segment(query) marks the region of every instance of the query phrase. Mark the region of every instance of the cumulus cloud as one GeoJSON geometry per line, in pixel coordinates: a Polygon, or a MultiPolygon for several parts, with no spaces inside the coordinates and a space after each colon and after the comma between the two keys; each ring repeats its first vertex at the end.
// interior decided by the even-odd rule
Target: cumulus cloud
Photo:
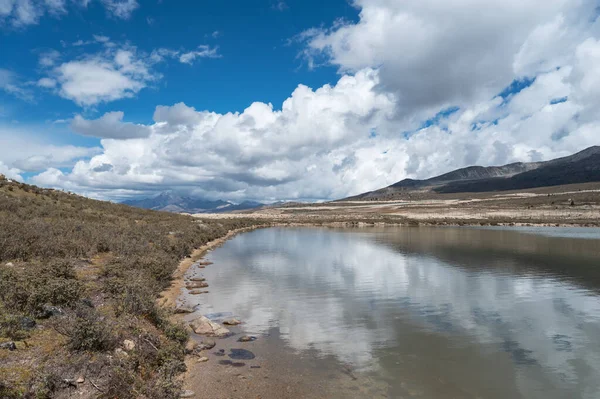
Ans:
{"type": "MultiPolygon", "coordinates": [[[[312,29],[301,35],[309,59],[338,66],[341,76],[336,84],[313,89],[300,84],[280,107],[257,101],[241,112],[219,113],[198,109],[182,103],[156,106],[153,123],[145,126],[123,123],[121,113],[110,113],[90,122],[80,117],[80,131],[102,138],[102,153],[76,163],[71,171],[50,170],[36,177],[36,182],[107,198],[116,198],[126,186],[130,193],[148,193],[173,188],[226,199],[321,199],[338,198],[386,186],[407,177],[423,178],[472,164],[490,165],[519,161],[538,161],[566,155],[598,143],[600,93],[600,29],[594,0],[491,0],[484,3],[476,0],[400,2],[392,0],[355,0],[360,12],[358,22],[337,21],[332,27],[312,29]]],[[[168,58],[181,60],[184,50],[159,49],[148,55],[114,45],[98,56],[90,56],[58,65],[49,78],[56,79],[60,94],[85,106],[133,95],[155,79],[152,65],[168,58]]]]}
{"type": "Polygon", "coordinates": [[[71,129],[75,132],[83,135],[102,138],[122,139],[126,139],[147,137],[150,133],[150,129],[146,126],[122,121],[124,116],[124,112],[108,112],[101,117],[95,120],[85,120],[81,115],[76,115],[71,124],[71,129]]]}
{"type": "Polygon", "coordinates": [[[1,161],[0,162],[0,174],[3,175],[8,178],[11,179],[19,181],[23,181],[21,174],[21,171],[18,169],[9,167],[6,165],[1,161]]]}
{"type": "Polygon", "coordinates": [[[102,102],[108,102],[123,98],[132,97],[152,82],[158,79],[160,75],[152,70],[153,62],[144,53],[140,53],[134,46],[124,45],[120,47],[106,44],[111,42],[107,40],[101,42],[105,44],[102,50],[92,54],[85,54],[78,58],[60,63],[56,63],[57,56],[49,58],[46,52],[40,59],[40,64],[48,67],[45,71],[48,76],[39,80],[37,85],[48,88],[56,88],[57,93],[63,97],[69,99],[82,106],[92,106],[102,102]]]}
{"type": "Polygon", "coordinates": [[[398,112],[403,116],[421,117],[442,107],[468,105],[475,101],[487,100],[509,84],[516,76],[547,71],[563,64],[570,48],[581,36],[581,32],[597,31],[596,21],[590,22],[590,16],[596,15],[596,1],[538,0],[493,0],[489,1],[467,0],[449,2],[444,0],[404,1],[378,0],[355,0],[354,5],[361,10],[357,23],[341,21],[328,29],[311,29],[302,35],[308,45],[304,55],[313,60],[324,59],[344,72],[354,72],[366,67],[381,67],[381,89],[393,92],[398,96],[398,112]]]}
{"type": "MultiPolygon", "coordinates": [[[[89,159],[78,162],[70,173],[52,174],[52,180],[41,176],[35,181],[113,199],[124,186],[143,194],[175,187],[202,195],[238,200],[245,198],[264,199],[321,199],[338,198],[382,187],[407,177],[424,178],[471,164],[493,165],[519,161],[538,161],[566,155],[598,143],[598,116],[592,122],[578,118],[585,104],[574,99],[586,98],[579,88],[587,75],[578,76],[571,66],[542,74],[529,86],[507,98],[496,97],[438,117],[437,123],[409,132],[410,124],[396,121],[395,114],[398,104],[395,95],[377,90],[381,78],[377,70],[367,69],[342,77],[335,86],[326,85],[316,90],[300,85],[278,110],[266,103],[254,103],[242,112],[221,114],[208,111],[199,111],[182,103],[156,108],[148,137],[128,141],[102,139],[103,153],[89,159]]],[[[586,59],[587,51],[582,51],[581,57],[586,59]]]]}
{"type": "Polygon", "coordinates": [[[38,80],[37,85],[41,87],[52,89],[60,96],[73,101],[81,106],[87,107],[120,99],[133,97],[145,88],[162,78],[161,74],[157,71],[157,64],[170,59],[177,59],[181,62],[191,64],[197,58],[218,58],[217,48],[206,46],[199,46],[197,51],[191,52],[161,48],[147,53],[128,43],[115,43],[106,36],[94,35],[93,40],[87,41],[80,40],[72,45],[79,48],[89,44],[100,45],[101,49],[92,53],[85,53],[74,59],[59,62],[62,56],[59,52],[52,50],[42,53],[39,62],[46,76],[38,80]]]}

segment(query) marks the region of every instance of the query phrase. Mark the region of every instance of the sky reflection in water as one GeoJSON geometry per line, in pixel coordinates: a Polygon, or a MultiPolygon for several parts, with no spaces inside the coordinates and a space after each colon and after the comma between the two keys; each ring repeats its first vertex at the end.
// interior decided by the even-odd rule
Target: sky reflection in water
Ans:
{"type": "Polygon", "coordinates": [[[239,235],[208,256],[216,265],[204,271],[214,289],[203,299],[202,312],[228,311],[244,319],[246,331],[263,334],[275,327],[289,346],[298,351],[312,349],[323,355],[334,355],[342,362],[390,381],[392,393],[397,380],[413,381],[419,393],[419,380],[431,389],[433,377],[460,388],[465,396],[479,394],[497,396],[598,398],[600,394],[600,300],[598,296],[600,272],[600,240],[575,238],[578,232],[564,230],[565,238],[502,230],[439,228],[397,228],[350,230],[273,228],[239,235]]]}

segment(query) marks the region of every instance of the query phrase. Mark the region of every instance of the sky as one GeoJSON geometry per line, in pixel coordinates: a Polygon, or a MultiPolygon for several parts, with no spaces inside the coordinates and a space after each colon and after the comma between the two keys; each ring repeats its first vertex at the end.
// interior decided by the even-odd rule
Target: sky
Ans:
{"type": "Polygon", "coordinates": [[[208,198],[234,201],[323,200],[340,198],[387,186],[405,178],[426,178],[465,166],[548,160],[600,144],[600,0],[284,0],[185,1],[181,0],[0,0],[0,173],[17,180],[113,201],[154,195],[167,190],[208,198]]]}

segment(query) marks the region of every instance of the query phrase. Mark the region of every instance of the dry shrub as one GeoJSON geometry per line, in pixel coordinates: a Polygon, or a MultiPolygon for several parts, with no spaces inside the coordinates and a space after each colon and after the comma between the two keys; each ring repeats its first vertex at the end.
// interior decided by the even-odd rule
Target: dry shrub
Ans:
{"type": "Polygon", "coordinates": [[[110,351],[116,347],[116,337],[113,333],[112,323],[104,317],[100,316],[96,309],[81,304],[77,306],[75,310],[69,312],[64,316],[56,318],[51,321],[51,325],[55,330],[69,339],[68,344],[71,349],[77,351],[90,351],[94,352],[105,351],[110,351]]]}

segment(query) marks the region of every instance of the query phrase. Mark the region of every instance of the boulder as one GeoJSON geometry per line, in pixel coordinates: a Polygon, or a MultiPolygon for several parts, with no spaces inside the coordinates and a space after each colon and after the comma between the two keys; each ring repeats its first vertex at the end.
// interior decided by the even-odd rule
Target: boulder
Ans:
{"type": "Polygon", "coordinates": [[[192,295],[197,295],[209,293],[209,291],[203,290],[196,289],[189,291],[189,294],[192,295]]]}
{"type": "Polygon", "coordinates": [[[204,339],[199,345],[199,349],[202,350],[209,350],[215,347],[216,346],[216,342],[214,340],[210,339],[204,339]]]}
{"type": "Polygon", "coordinates": [[[200,316],[194,320],[189,324],[192,329],[196,334],[208,336],[220,337],[224,337],[230,334],[230,332],[227,328],[223,327],[204,316],[200,316]]]}
{"type": "Polygon", "coordinates": [[[209,358],[207,357],[200,357],[197,361],[198,363],[207,362],[209,361],[209,358]]]}
{"type": "Polygon", "coordinates": [[[177,314],[192,313],[196,310],[190,306],[184,305],[180,305],[176,307],[174,312],[177,314]]]}
{"type": "Polygon", "coordinates": [[[180,394],[180,398],[191,398],[195,396],[195,393],[193,391],[189,390],[185,390],[180,394]]]}
{"type": "Polygon", "coordinates": [[[190,281],[195,282],[202,282],[206,281],[206,278],[198,277],[197,277],[190,278],[190,281]]]}
{"type": "Polygon", "coordinates": [[[234,318],[230,318],[232,319],[227,319],[223,321],[223,323],[224,325],[233,326],[241,324],[242,322],[234,318]]]}
{"type": "Polygon", "coordinates": [[[209,286],[206,282],[191,282],[187,284],[186,283],[186,288],[191,289],[201,288],[205,288],[209,286]]]}
{"type": "Polygon", "coordinates": [[[22,317],[20,321],[20,325],[22,330],[31,330],[35,328],[36,326],[36,321],[28,317],[22,317]]]}
{"type": "Polygon", "coordinates": [[[200,345],[196,342],[192,340],[191,340],[189,341],[188,341],[185,347],[185,353],[188,354],[193,354],[197,353],[200,349],[200,345]]]}
{"type": "Polygon", "coordinates": [[[238,342],[251,342],[256,340],[256,337],[252,336],[244,335],[238,339],[238,342]]]}
{"type": "Polygon", "coordinates": [[[10,342],[7,342],[0,344],[0,349],[6,349],[10,351],[13,351],[17,349],[16,344],[12,341],[8,341],[10,342]]]}

